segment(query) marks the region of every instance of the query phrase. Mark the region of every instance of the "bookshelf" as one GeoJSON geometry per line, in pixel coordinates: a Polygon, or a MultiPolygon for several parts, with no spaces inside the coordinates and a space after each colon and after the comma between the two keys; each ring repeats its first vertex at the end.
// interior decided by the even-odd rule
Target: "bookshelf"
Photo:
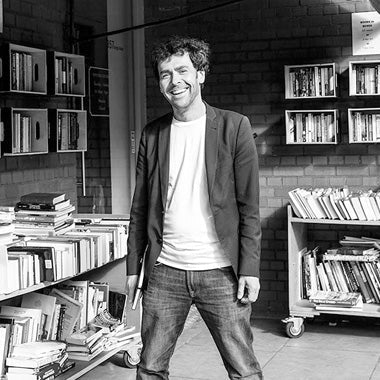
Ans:
{"type": "Polygon", "coordinates": [[[333,311],[334,310],[320,311],[316,310],[313,303],[306,299],[303,299],[301,293],[301,257],[300,253],[304,247],[307,247],[307,234],[309,226],[318,224],[323,225],[333,225],[348,226],[352,225],[369,226],[380,226],[380,221],[374,221],[343,220],[321,219],[306,219],[295,217],[289,204],[287,211],[288,215],[288,266],[289,288],[289,317],[283,320],[286,325],[286,331],[289,337],[295,338],[302,335],[305,328],[303,323],[305,318],[312,318],[321,314],[335,314],[355,316],[380,318],[380,304],[376,304],[364,303],[362,310],[333,311]]]}
{"type": "Polygon", "coordinates": [[[364,61],[349,61],[349,96],[369,96],[380,95],[380,60],[368,60],[364,61]]]}
{"type": "Polygon", "coordinates": [[[1,67],[0,88],[1,92],[22,93],[26,93],[43,95],[47,94],[47,77],[46,54],[45,50],[9,43],[5,43],[1,49],[1,67]]]}
{"type": "Polygon", "coordinates": [[[27,106],[29,102],[27,96],[18,99],[15,98],[23,95],[36,95],[43,96],[42,103],[50,101],[52,96],[66,97],[70,104],[74,104],[73,99],[80,99],[80,109],[57,109],[37,108],[13,108],[11,105],[1,113],[1,122],[5,126],[0,131],[0,142],[4,140],[0,155],[9,156],[29,155],[53,152],[82,152],[87,150],[87,118],[86,113],[83,109],[83,99],[85,95],[85,57],[80,55],[51,51],[10,43],[4,43],[0,51],[0,92],[15,94],[11,101],[20,105],[19,99],[27,106]],[[2,138],[1,131],[5,137],[2,138]]]}
{"type": "MultiPolygon", "coordinates": [[[[17,300],[31,292],[41,291],[46,288],[53,288],[57,285],[63,283],[68,280],[80,280],[95,281],[101,283],[107,283],[109,286],[109,290],[120,293],[124,292],[125,265],[126,245],[126,236],[120,237],[121,232],[119,228],[122,226],[126,229],[130,215],[80,214],[76,214],[74,218],[78,225],[82,223],[95,224],[104,228],[104,233],[109,235],[109,230],[118,228],[119,234],[113,235],[115,240],[110,241],[109,247],[114,247],[114,258],[99,265],[77,273],[73,276],[62,278],[56,281],[39,283],[29,287],[6,294],[0,294],[0,305],[17,304],[17,300]]],[[[140,328],[141,308],[139,305],[136,310],[126,309],[126,316],[128,323],[137,326],[135,330],[131,332],[130,339],[124,343],[114,347],[101,353],[92,360],[88,361],[75,361],[75,366],[63,374],[59,375],[59,379],[68,380],[74,380],[79,378],[117,353],[122,352],[125,366],[130,366],[129,350],[134,351],[139,345],[140,340],[139,336],[140,328]]],[[[4,264],[3,260],[7,257],[7,247],[0,244],[0,265],[4,264]]],[[[4,278],[0,278],[0,282],[3,290],[4,278]]]]}
{"type": "Polygon", "coordinates": [[[81,55],[72,54],[60,52],[49,51],[47,56],[48,58],[48,93],[52,95],[76,97],[85,97],[85,57],[81,55]]]}
{"type": "Polygon", "coordinates": [[[49,109],[49,125],[50,129],[49,150],[53,152],[63,153],[61,152],[87,151],[87,112],[83,110],[63,109],[49,109]]]}
{"type": "Polygon", "coordinates": [[[285,110],[286,142],[286,144],[338,144],[338,113],[336,109],[324,109],[322,110],[285,110]]]}
{"type": "Polygon", "coordinates": [[[380,142],[380,108],[349,108],[348,111],[348,121],[349,143],[375,143],[380,142]]]}
{"type": "Polygon", "coordinates": [[[319,64],[289,65],[284,65],[285,83],[285,99],[323,98],[333,98],[337,96],[336,63],[321,63],[319,64]]]}
{"type": "Polygon", "coordinates": [[[28,155],[37,154],[48,153],[48,134],[47,109],[21,108],[6,107],[2,109],[2,121],[4,125],[3,154],[6,156],[28,155]]]}

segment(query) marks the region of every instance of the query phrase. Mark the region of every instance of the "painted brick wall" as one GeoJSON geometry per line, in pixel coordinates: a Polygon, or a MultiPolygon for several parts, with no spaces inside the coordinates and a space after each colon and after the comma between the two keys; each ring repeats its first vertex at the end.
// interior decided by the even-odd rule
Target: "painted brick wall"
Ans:
{"type": "MultiPolygon", "coordinates": [[[[203,94],[206,101],[215,106],[234,110],[246,114],[250,119],[254,130],[258,135],[256,141],[260,157],[261,211],[263,234],[261,276],[261,296],[255,308],[259,313],[286,314],[288,310],[287,225],[286,208],[288,201],[287,192],[296,187],[348,186],[352,188],[376,188],[379,184],[379,149],[377,145],[348,145],[347,107],[378,107],[378,99],[348,97],[348,61],[358,58],[352,56],[351,41],[351,12],[374,11],[368,0],[269,0],[259,1],[247,0],[234,5],[187,19],[146,30],[147,51],[157,38],[173,34],[185,34],[200,37],[210,42],[214,52],[213,63],[203,94]],[[338,108],[340,117],[341,143],[336,146],[285,146],[284,110],[299,109],[338,108]],[[339,92],[338,98],[333,100],[284,100],[284,64],[304,64],[334,61],[337,65],[339,92]]],[[[217,4],[224,1],[164,1],[146,0],[146,21],[169,18],[217,4]]],[[[147,69],[148,119],[150,120],[170,109],[162,99],[151,71],[147,69]]],[[[325,244],[336,244],[341,232],[325,228],[310,235],[311,245],[320,241],[325,244]]]]}
{"type": "MultiPolygon", "coordinates": [[[[0,157],[0,204],[7,205],[14,205],[22,194],[34,191],[50,191],[65,192],[72,202],[77,205],[77,195],[82,196],[81,181],[81,153],[50,153],[41,155],[34,155],[19,157],[0,157]]],[[[9,42],[34,47],[62,52],[72,52],[70,40],[70,1],[64,0],[51,1],[45,0],[3,0],[4,28],[3,32],[0,36],[0,43],[9,42]]],[[[104,120],[100,121],[90,117],[89,122],[91,129],[89,135],[89,147],[86,159],[86,167],[92,177],[87,182],[87,192],[90,196],[90,201],[93,202],[93,194],[98,194],[99,186],[102,186],[102,193],[108,199],[102,199],[105,205],[111,204],[110,199],[111,194],[109,176],[109,139],[102,130],[108,130],[108,120],[104,127],[104,120]]],[[[2,93],[0,97],[0,107],[47,108],[80,108],[78,101],[73,103],[67,98],[2,93]]],[[[79,2],[73,2],[73,22],[85,25],[95,33],[106,30],[106,1],[98,1],[94,4],[88,0],[79,2]]],[[[107,67],[107,54],[106,41],[104,40],[95,44],[82,44],[79,48],[79,53],[90,52],[92,56],[87,56],[86,63],[103,67],[107,67]]],[[[93,208],[93,203],[85,207],[77,207],[77,211],[91,212],[93,208]]]]}

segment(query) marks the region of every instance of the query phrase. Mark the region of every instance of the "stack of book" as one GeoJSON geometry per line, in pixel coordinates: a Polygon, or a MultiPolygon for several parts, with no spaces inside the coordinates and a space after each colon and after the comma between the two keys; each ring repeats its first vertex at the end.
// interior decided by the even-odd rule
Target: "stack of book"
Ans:
{"type": "Polygon", "coordinates": [[[347,311],[348,307],[351,310],[362,310],[363,306],[363,302],[361,294],[357,292],[347,292],[325,291],[319,290],[311,295],[310,299],[315,305],[316,310],[325,311],[336,311],[343,310],[347,311]]]}
{"type": "Polygon", "coordinates": [[[42,193],[31,193],[23,195],[17,203],[15,209],[15,233],[18,235],[46,236],[62,234],[73,228],[73,222],[72,213],[76,208],[71,204],[70,199],[66,199],[65,193],[42,193]]]}
{"type": "Polygon", "coordinates": [[[104,351],[105,347],[105,337],[103,334],[103,330],[101,327],[97,327],[90,324],[87,324],[85,327],[74,333],[66,337],[68,357],[72,359],[83,361],[90,361],[104,351]]]}
{"type": "Polygon", "coordinates": [[[45,341],[41,342],[26,343],[15,346],[11,355],[6,359],[7,371],[7,380],[17,380],[21,379],[26,380],[36,380],[41,379],[48,380],[53,379],[74,366],[74,362],[68,360],[68,355],[66,351],[66,344],[62,342],[45,341]]]}
{"type": "Polygon", "coordinates": [[[11,243],[14,239],[14,230],[15,230],[13,222],[15,218],[15,214],[14,209],[13,207],[4,206],[0,206],[0,244],[5,245],[11,243]]]}
{"type": "Polygon", "coordinates": [[[288,192],[291,206],[296,216],[306,219],[330,219],[349,220],[372,221],[380,220],[380,192],[371,190],[363,191],[352,191],[346,188],[317,188],[309,189],[297,188],[288,192]]]}

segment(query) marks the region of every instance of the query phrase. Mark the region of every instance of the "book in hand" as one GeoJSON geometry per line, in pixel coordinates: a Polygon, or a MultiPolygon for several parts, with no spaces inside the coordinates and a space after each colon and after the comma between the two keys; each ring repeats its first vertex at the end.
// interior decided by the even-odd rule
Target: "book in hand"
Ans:
{"type": "Polygon", "coordinates": [[[54,205],[65,200],[66,197],[65,193],[45,192],[34,192],[32,193],[26,194],[21,196],[20,198],[20,202],[24,203],[41,204],[50,204],[54,205]]]}
{"type": "Polygon", "coordinates": [[[352,307],[358,304],[362,298],[360,293],[356,292],[329,291],[318,290],[310,295],[309,300],[316,304],[329,305],[343,307],[352,307]]]}

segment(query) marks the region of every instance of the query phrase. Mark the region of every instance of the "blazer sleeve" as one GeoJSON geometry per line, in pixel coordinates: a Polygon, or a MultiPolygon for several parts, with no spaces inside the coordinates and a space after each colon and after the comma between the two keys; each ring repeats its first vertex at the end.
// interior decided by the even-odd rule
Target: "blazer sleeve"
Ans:
{"type": "Polygon", "coordinates": [[[236,188],[236,198],[239,215],[239,236],[240,252],[238,274],[243,275],[259,277],[260,273],[261,233],[261,228],[259,208],[259,173],[258,156],[251,125],[247,117],[243,116],[240,123],[236,139],[234,162],[234,172],[236,188]]]}
{"type": "Polygon", "coordinates": [[[148,201],[147,178],[146,138],[146,129],[144,129],[141,136],[137,161],[136,166],[136,181],[135,188],[130,215],[130,220],[128,232],[127,248],[128,252],[126,262],[126,267],[127,275],[138,274],[140,269],[142,259],[147,243],[147,217],[148,201]]]}

